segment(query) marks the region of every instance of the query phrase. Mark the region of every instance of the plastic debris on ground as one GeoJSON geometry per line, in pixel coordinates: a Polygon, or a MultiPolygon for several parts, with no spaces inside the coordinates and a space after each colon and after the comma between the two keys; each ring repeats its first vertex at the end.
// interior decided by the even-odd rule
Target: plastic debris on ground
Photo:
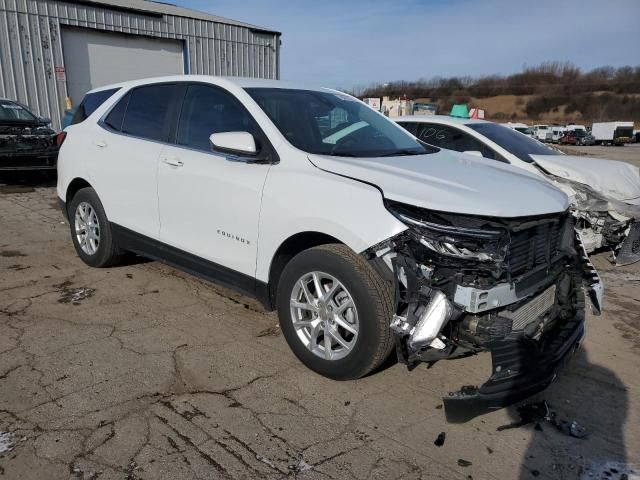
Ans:
{"type": "Polygon", "coordinates": [[[582,438],[586,437],[588,433],[587,429],[574,420],[570,421],[559,419],[556,412],[551,410],[549,404],[545,401],[535,403],[522,405],[517,409],[520,419],[516,422],[498,427],[497,430],[501,431],[509,429],[516,428],[535,423],[535,429],[541,431],[542,427],[541,422],[547,422],[563,434],[577,438],[582,438]]]}

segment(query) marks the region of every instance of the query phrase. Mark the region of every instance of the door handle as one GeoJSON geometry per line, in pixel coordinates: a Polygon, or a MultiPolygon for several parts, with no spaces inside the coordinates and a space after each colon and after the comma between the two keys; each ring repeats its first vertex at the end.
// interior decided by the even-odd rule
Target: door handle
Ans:
{"type": "Polygon", "coordinates": [[[176,158],[171,159],[167,158],[164,158],[163,161],[165,164],[176,167],[181,167],[185,164],[182,161],[176,158]]]}
{"type": "Polygon", "coordinates": [[[94,145],[100,148],[103,148],[107,146],[107,143],[103,140],[95,140],[94,143],[94,145]]]}

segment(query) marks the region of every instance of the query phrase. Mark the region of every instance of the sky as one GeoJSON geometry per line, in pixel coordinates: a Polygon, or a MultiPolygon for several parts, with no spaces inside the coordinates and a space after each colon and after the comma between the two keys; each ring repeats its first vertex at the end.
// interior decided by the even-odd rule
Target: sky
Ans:
{"type": "Polygon", "coordinates": [[[281,80],[354,90],[389,81],[426,79],[440,77],[514,73],[546,61],[568,61],[584,70],[602,66],[640,65],[640,0],[337,0],[172,0],[176,4],[264,27],[282,32],[281,61],[281,80]]]}

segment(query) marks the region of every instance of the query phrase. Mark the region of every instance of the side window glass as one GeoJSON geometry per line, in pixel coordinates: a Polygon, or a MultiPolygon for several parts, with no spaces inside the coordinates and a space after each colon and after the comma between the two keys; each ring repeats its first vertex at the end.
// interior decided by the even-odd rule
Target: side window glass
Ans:
{"type": "Polygon", "coordinates": [[[87,94],[76,110],[76,111],[71,122],[72,126],[74,124],[80,123],[86,119],[110,97],[120,89],[116,88],[114,89],[109,89],[87,94]]]}
{"type": "Polygon", "coordinates": [[[117,131],[121,131],[123,121],[126,109],[129,101],[130,95],[126,94],[112,109],[104,121],[107,126],[117,131]]]}
{"type": "Polygon", "coordinates": [[[130,92],[130,96],[124,120],[122,124],[122,132],[131,135],[157,141],[166,141],[168,137],[168,115],[172,107],[172,101],[178,86],[166,84],[139,87],[130,92]]]}
{"type": "Polygon", "coordinates": [[[441,125],[426,123],[422,123],[417,126],[415,135],[417,138],[427,143],[438,147],[447,148],[452,148],[447,145],[450,135],[448,129],[441,125]]]}
{"type": "Polygon", "coordinates": [[[412,135],[417,136],[417,131],[419,124],[415,122],[398,122],[399,125],[412,134],[412,135]]]}
{"type": "Polygon", "coordinates": [[[211,151],[209,138],[212,133],[235,132],[243,131],[251,133],[257,138],[258,130],[253,119],[248,112],[235,97],[222,89],[203,85],[190,85],[188,89],[184,100],[178,126],[176,142],[181,145],[204,151],[211,151]]]}

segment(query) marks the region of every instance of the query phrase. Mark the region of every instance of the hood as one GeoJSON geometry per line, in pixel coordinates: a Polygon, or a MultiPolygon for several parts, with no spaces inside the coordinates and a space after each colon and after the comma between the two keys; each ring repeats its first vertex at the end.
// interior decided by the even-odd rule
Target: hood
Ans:
{"type": "Polygon", "coordinates": [[[428,209],[445,212],[497,217],[516,217],[547,214],[566,210],[569,205],[567,196],[547,181],[534,174],[498,162],[447,150],[432,154],[377,158],[355,158],[309,155],[309,160],[320,169],[373,184],[382,190],[385,198],[428,209]]]}
{"type": "Polygon", "coordinates": [[[638,167],[619,161],[584,156],[562,155],[530,155],[539,166],[553,175],[587,185],[602,195],[621,201],[636,199],[640,196],[640,173],[638,167]]]}

